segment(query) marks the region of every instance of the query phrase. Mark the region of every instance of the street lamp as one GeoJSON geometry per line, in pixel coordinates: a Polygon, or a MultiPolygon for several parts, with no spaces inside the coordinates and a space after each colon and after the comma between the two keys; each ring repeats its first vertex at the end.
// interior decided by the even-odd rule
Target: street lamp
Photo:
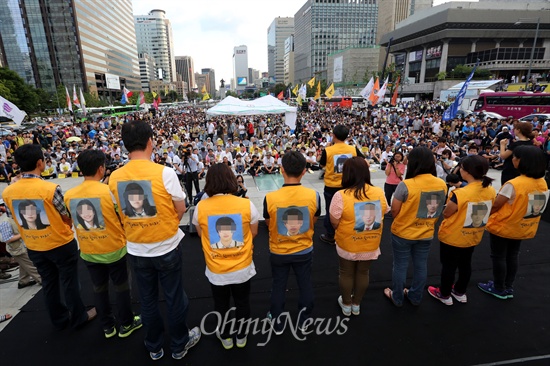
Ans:
{"type": "MultiPolygon", "coordinates": [[[[531,52],[528,73],[526,79],[525,90],[527,90],[529,82],[531,75],[533,61],[534,57],[534,53],[538,36],[539,32],[540,21],[540,17],[537,18],[537,23],[535,35],[531,52]]],[[[527,18],[523,19],[523,18],[515,22],[514,25],[518,25],[528,20],[533,20],[536,18],[527,18]]]]}

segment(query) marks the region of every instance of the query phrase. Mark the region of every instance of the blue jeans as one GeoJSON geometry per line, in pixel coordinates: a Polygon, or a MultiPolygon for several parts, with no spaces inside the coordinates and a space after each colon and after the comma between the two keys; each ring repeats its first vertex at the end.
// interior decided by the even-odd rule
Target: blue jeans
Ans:
{"type": "Polygon", "coordinates": [[[298,310],[306,309],[301,314],[301,318],[297,320],[300,325],[311,315],[314,303],[314,296],[311,278],[311,270],[313,251],[305,254],[291,255],[282,255],[270,254],[273,282],[272,282],[271,305],[270,313],[275,320],[284,310],[285,306],[285,299],[287,282],[290,270],[292,268],[296,277],[300,292],[298,304],[298,310]]]}
{"type": "Polygon", "coordinates": [[[179,247],[166,254],[156,257],[140,257],[127,254],[134,272],[140,296],[142,321],[146,329],[145,346],[149,352],[159,352],[162,347],[164,336],[164,322],[159,310],[158,297],[159,291],[158,284],[160,280],[168,311],[168,320],[171,339],[171,352],[181,352],[189,340],[188,329],[186,322],[189,301],[183,288],[181,251],[179,247]]]}
{"type": "Polygon", "coordinates": [[[431,243],[431,240],[410,240],[404,239],[392,234],[393,263],[392,280],[392,289],[394,302],[399,305],[403,303],[403,292],[407,275],[407,271],[409,262],[409,258],[412,258],[413,268],[413,276],[411,286],[408,293],[408,297],[412,304],[419,305],[421,302],[427,278],[427,261],[431,243]]]}

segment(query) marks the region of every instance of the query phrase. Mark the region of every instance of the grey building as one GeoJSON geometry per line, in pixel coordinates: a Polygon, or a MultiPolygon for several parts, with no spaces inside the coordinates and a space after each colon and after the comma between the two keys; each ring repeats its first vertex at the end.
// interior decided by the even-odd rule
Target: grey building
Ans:
{"type": "Polygon", "coordinates": [[[196,86],[195,77],[194,64],[193,60],[191,56],[176,56],[175,58],[176,72],[182,76],[182,80],[186,82],[189,90],[191,91],[198,86],[196,86]]]}
{"type": "Polygon", "coordinates": [[[308,0],[294,16],[295,71],[294,84],[309,80],[313,76],[317,76],[326,80],[327,74],[327,60],[328,54],[351,47],[359,47],[372,46],[376,45],[378,14],[378,5],[376,1],[323,0],[308,0]]]}
{"type": "Polygon", "coordinates": [[[216,93],[216,85],[215,70],[211,68],[204,68],[202,69],[201,70],[201,74],[206,75],[208,75],[208,81],[207,89],[213,99],[216,93]]]}
{"type": "Polygon", "coordinates": [[[279,17],[274,19],[269,27],[267,32],[268,70],[270,77],[273,77],[276,83],[282,83],[284,79],[284,62],[285,40],[294,33],[294,18],[290,17],[279,17]]]}
{"type": "Polygon", "coordinates": [[[97,93],[100,97],[119,98],[121,86],[126,86],[130,89],[140,89],[138,59],[133,21],[131,0],[116,1],[107,8],[103,3],[80,0],[51,0],[46,2],[37,0],[5,0],[0,3],[0,54],[3,58],[2,64],[17,72],[27,83],[54,93],[58,84],[80,87],[86,91],[97,93]]]}
{"type": "Polygon", "coordinates": [[[145,92],[151,92],[150,85],[150,81],[157,80],[157,69],[155,59],[146,53],[139,53],[139,63],[140,73],[141,89],[145,92]]]}

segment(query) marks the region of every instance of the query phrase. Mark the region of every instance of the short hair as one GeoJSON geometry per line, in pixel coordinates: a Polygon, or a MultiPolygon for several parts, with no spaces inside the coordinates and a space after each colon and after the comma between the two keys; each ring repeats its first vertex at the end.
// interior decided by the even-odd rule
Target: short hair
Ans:
{"type": "Polygon", "coordinates": [[[471,150],[475,150],[479,152],[479,146],[478,148],[477,144],[472,144],[468,146],[468,151],[471,150]]]}
{"type": "Polygon", "coordinates": [[[421,174],[432,174],[433,176],[437,176],[434,157],[432,151],[426,147],[422,146],[418,146],[411,150],[408,156],[408,160],[406,178],[407,179],[413,178],[421,174]]]}
{"type": "Polygon", "coordinates": [[[289,151],[284,154],[282,158],[282,166],[286,174],[290,177],[296,178],[300,177],[306,167],[306,160],[304,156],[300,153],[296,151],[289,151]]]}
{"type": "Polygon", "coordinates": [[[333,133],[336,138],[341,141],[345,141],[347,138],[349,134],[349,128],[342,124],[339,124],[335,126],[333,130],[333,133]]]}
{"type": "Polygon", "coordinates": [[[342,177],[342,187],[347,190],[351,191],[356,199],[360,200],[368,198],[367,192],[368,190],[367,186],[372,186],[369,166],[365,159],[359,156],[355,156],[346,160],[343,166],[342,177]]]}
{"type": "Polygon", "coordinates": [[[222,226],[230,226],[232,232],[236,231],[236,224],[234,220],[231,217],[225,216],[217,219],[215,226],[216,227],[216,231],[219,232],[222,226]]]}
{"type": "Polygon", "coordinates": [[[434,199],[439,202],[443,201],[442,200],[442,198],[439,194],[430,192],[427,196],[426,198],[426,202],[434,199]]]}
{"type": "Polygon", "coordinates": [[[216,163],[210,167],[206,176],[206,180],[204,190],[208,194],[209,198],[217,194],[231,194],[237,192],[239,188],[237,181],[235,176],[231,170],[228,165],[221,163],[216,163]]]}
{"type": "Polygon", "coordinates": [[[292,207],[290,208],[289,208],[283,213],[282,220],[285,224],[288,220],[288,217],[291,216],[297,216],[298,218],[298,220],[303,220],[303,218],[304,216],[302,211],[297,208],[293,207],[292,207]]]}
{"type": "Polygon", "coordinates": [[[535,136],[534,135],[532,131],[533,130],[533,126],[531,122],[519,122],[519,121],[514,123],[514,128],[519,130],[522,135],[530,139],[531,139],[535,136]]]}
{"type": "Polygon", "coordinates": [[[516,147],[513,151],[513,155],[520,160],[517,168],[520,174],[524,175],[528,177],[537,179],[545,176],[547,161],[543,151],[539,148],[532,145],[529,146],[523,145],[516,147]]]}
{"type": "Polygon", "coordinates": [[[104,153],[100,150],[84,150],[77,158],[77,163],[80,170],[85,177],[94,176],[97,172],[100,167],[105,165],[106,157],[104,153]]]}
{"type": "Polygon", "coordinates": [[[21,169],[22,172],[29,172],[35,170],[38,160],[44,160],[44,155],[40,146],[36,144],[25,144],[15,150],[14,155],[15,160],[17,164],[21,169]]]}
{"type": "Polygon", "coordinates": [[[153,131],[151,127],[147,122],[140,120],[134,120],[124,124],[121,131],[122,138],[125,147],[129,153],[136,151],[144,151],[147,147],[148,140],[153,137],[153,131]]]}

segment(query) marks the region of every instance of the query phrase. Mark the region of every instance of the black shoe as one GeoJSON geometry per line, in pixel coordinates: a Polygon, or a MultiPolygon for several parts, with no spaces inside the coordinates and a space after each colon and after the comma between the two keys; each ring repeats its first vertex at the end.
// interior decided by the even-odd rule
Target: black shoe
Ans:
{"type": "Polygon", "coordinates": [[[330,235],[325,234],[321,234],[320,237],[321,240],[326,243],[333,245],[336,243],[334,238],[329,236],[330,235]]]}
{"type": "Polygon", "coordinates": [[[18,283],[18,289],[21,289],[26,287],[35,285],[37,282],[34,280],[30,280],[30,281],[24,284],[22,283],[18,283]]]}

